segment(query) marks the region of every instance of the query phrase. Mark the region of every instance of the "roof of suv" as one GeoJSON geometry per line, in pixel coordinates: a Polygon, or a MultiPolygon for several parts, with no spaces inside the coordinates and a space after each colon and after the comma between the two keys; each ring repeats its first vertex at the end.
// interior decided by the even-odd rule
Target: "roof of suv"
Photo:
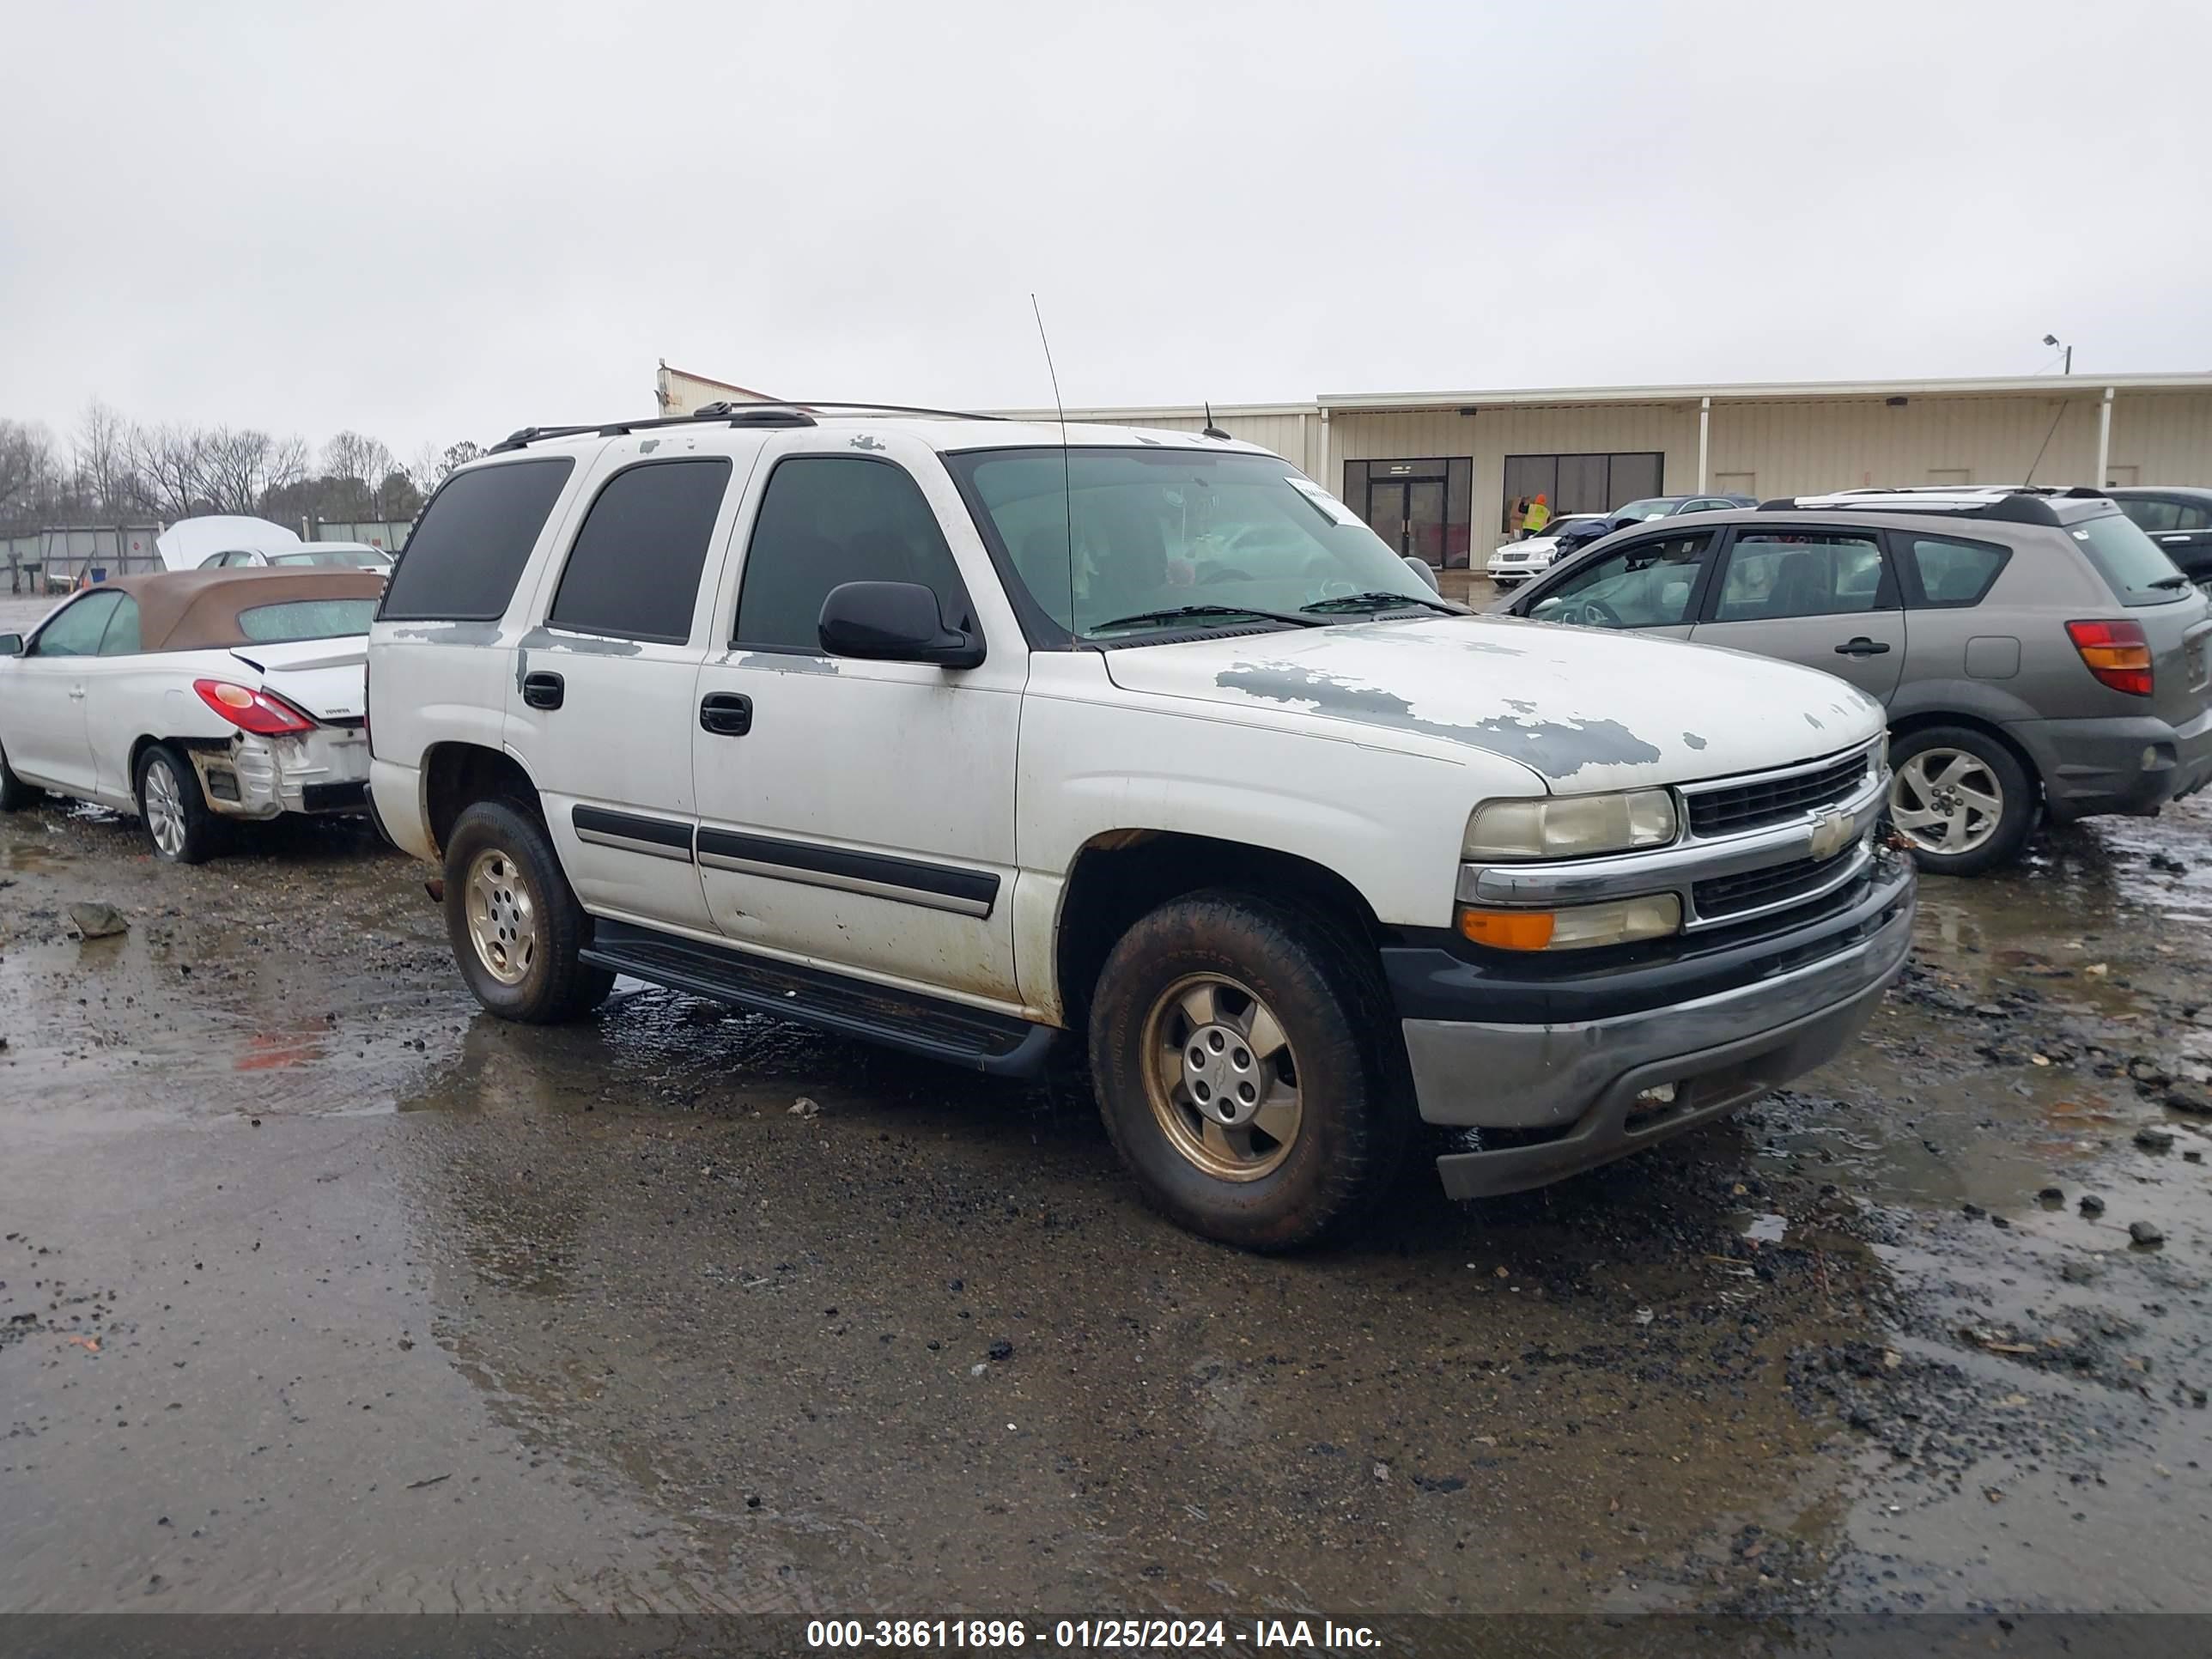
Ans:
{"type": "Polygon", "coordinates": [[[1029,422],[952,410],[823,400],[708,404],[690,415],[625,420],[605,423],[521,428],[487,452],[489,455],[590,438],[607,438],[658,429],[822,429],[860,433],[893,423],[942,452],[1073,445],[1183,448],[1267,454],[1273,452],[1227,435],[1084,422],[1029,422]]]}

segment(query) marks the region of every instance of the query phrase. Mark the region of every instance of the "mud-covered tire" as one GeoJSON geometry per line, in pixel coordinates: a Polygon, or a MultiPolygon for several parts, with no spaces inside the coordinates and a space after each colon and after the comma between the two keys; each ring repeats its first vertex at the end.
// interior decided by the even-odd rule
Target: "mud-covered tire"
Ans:
{"type": "Polygon", "coordinates": [[[1889,752],[1893,779],[1888,817],[1893,829],[1905,832],[1918,869],[1927,874],[1972,877],[2009,865],[2019,857],[2036,823],[2041,802],[2036,783],[2016,754],[2004,742],[1971,726],[1936,726],[1919,728],[1894,741],[1889,752]],[[1921,843],[1926,831],[1910,822],[1915,808],[1927,804],[1929,787],[1949,770],[1947,760],[1954,756],[1972,763],[1960,783],[1971,786],[1973,797],[1986,798],[1993,787],[2001,805],[1986,830],[1954,853],[1921,843]]]}
{"type": "Polygon", "coordinates": [[[447,839],[444,908],[452,948],[463,976],[481,1004],[496,1016],[523,1023],[555,1024],[580,1018],[600,1005],[612,988],[614,974],[579,959],[591,927],[562,870],[545,830],[533,816],[504,801],[480,801],[462,811],[447,839]]]}
{"type": "MultiPolygon", "coordinates": [[[[1261,1252],[1291,1250],[1345,1231],[1364,1217],[1397,1176],[1413,1118],[1401,1054],[1385,1045],[1397,1032],[1376,969],[1351,937],[1309,911],[1234,891],[1210,891],[1173,900],[1136,921],[1109,955],[1093,997],[1088,1040],[1096,1093],[1109,1134],[1151,1204],[1194,1233],[1261,1252]],[[1291,1059],[1296,1129],[1279,1143],[1249,1127],[1227,1132],[1228,1150],[1208,1149],[1189,1074],[1178,1072],[1182,1053],[1203,1054],[1208,1032],[1229,1036],[1222,1063],[1236,1059],[1246,998],[1272,1016],[1291,1059]],[[1198,1006],[1218,1017],[1208,1024],[1186,1013],[1186,987],[1214,988],[1198,1006]],[[1208,1169],[1200,1160],[1210,1156],[1235,1176],[1208,1169]]],[[[1261,1101],[1280,1093],[1281,1061],[1266,1061],[1261,1101]]],[[[1222,1072],[1223,1081],[1241,1089],[1237,1073],[1222,1072]]]]}
{"type": "Polygon", "coordinates": [[[9,767],[4,749],[0,747],[0,812],[15,812],[32,806],[43,798],[44,792],[37,787],[24,781],[9,767]]]}
{"type": "Polygon", "coordinates": [[[198,865],[218,852],[225,829],[207,806],[196,769],[181,751],[157,743],[142,751],[135,769],[134,788],[141,823],[150,851],[158,860],[181,865],[198,865]]]}

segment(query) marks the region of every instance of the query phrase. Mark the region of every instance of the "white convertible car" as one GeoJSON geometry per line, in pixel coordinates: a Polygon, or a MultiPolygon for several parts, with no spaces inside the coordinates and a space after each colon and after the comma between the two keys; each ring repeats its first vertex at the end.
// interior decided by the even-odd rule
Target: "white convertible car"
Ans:
{"type": "Polygon", "coordinates": [[[47,790],[138,814],[157,857],[196,864],[215,850],[225,819],[268,820],[286,813],[359,813],[366,811],[365,638],[385,585],[380,575],[347,570],[261,568],[125,576],[72,595],[27,635],[0,635],[0,811],[21,810],[47,790]]]}

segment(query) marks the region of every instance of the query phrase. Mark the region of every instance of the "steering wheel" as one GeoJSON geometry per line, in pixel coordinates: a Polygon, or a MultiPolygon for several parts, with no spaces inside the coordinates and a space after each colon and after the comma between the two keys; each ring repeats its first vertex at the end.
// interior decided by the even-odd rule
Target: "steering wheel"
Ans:
{"type": "Polygon", "coordinates": [[[1602,627],[1619,629],[1625,626],[1619,614],[1603,600],[1589,597],[1582,600],[1572,620],[1581,625],[1602,627]]]}

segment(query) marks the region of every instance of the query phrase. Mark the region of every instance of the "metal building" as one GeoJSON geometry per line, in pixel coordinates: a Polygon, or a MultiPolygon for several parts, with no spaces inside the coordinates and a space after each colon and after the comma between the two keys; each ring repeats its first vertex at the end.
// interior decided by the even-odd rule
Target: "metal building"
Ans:
{"type": "MultiPolygon", "coordinates": [[[[1356,507],[1393,546],[1441,566],[1464,566],[1510,533],[1516,500],[1543,493],[1554,513],[1607,510],[1647,495],[1735,492],[1763,498],[1859,487],[1953,483],[2212,484],[2212,373],[1873,382],[1816,382],[1322,395],[1309,404],[1213,405],[1215,424],[1285,457],[1356,507]]],[[[683,413],[708,401],[763,398],[763,394],[661,366],[656,392],[663,412],[683,413]]],[[[1202,408],[1070,408],[1067,416],[1195,432],[1206,423],[1202,408]]],[[[1050,409],[1004,412],[1049,420],[1050,409]]]]}

